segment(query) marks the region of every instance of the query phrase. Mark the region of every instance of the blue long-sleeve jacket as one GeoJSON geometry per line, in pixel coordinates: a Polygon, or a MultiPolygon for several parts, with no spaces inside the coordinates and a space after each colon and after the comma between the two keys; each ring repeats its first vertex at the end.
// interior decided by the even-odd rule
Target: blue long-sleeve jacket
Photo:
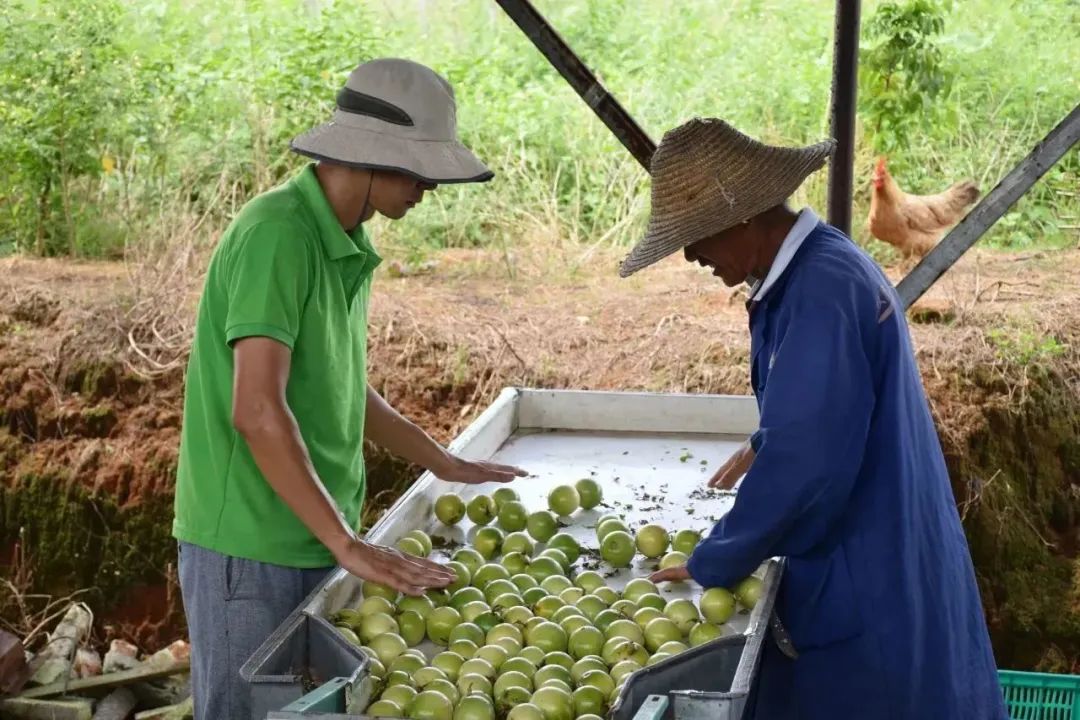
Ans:
{"type": "Polygon", "coordinates": [[[754,718],[998,720],[1006,716],[972,564],[898,297],[878,266],[838,230],[821,222],[805,241],[782,276],[750,313],[752,381],[760,412],[760,427],[751,439],[756,455],[731,508],[694,552],[687,564],[692,577],[704,587],[731,587],[771,556],[788,557],[776,609],[800,655],[792,662],[769,643],[760,673],[754,718]]]}

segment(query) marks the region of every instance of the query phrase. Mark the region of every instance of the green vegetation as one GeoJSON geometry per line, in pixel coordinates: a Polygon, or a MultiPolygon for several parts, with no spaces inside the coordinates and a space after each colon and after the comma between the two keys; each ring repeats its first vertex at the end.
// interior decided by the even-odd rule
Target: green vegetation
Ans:
{"type": "MultiPolygon", "coordinates": [[[[252,0],[224,2],[205,0],[7,0],[0,13],[0,157],[0,250],[113,258],[154,246],[211,241],[246,197],[277,182],[301,161],[287,151],[288,138],[328,116],[336,89],[357,61],[380,55],[412,57],[446,74],[457,89],[463,138],[494,166],[498,178],[485,187],[445,188],[397,227],[382,227],[381,243],[406,258],[436,247],[507,247],[523,242],[609,245],[630,243],[642,230],[648,197],[646,175],[491,0],[252,0]]],[[[1070,0],[865,2],[856,219],[868,206],[865,187],[875,152],[888,151],[901,186],[912,192],[934,192],[961,178],[972,177],[986,190],[1068,112],[1080,94],[1080,6],[1070,0]]],[[[768,0],[693,0],[672,11],[667,3],[606,0],[540,1],[538,6],[657,141],[666,129],[695,114],[719,116],[770,142],[809,142],[826,134],[833,3],[768,0]]],[[[1059,245],[1074,239],[1080,211],[1080,154],[1073,152],[995,228],[988,241],[1002,246],[1059,245]]],[[[825,173],[808,183],[800,200],[824,206],[825,173]]]]}

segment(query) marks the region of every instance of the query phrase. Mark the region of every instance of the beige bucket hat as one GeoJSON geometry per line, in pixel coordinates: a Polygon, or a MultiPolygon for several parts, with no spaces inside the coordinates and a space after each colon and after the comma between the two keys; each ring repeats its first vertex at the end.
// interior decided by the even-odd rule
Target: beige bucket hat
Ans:
{"type": "Polygon", "coordinates": [[[337,97],[337,108],[330,121],[295,138],[290,147],[297,153],[319,160],[355,167],[397,171],[427,182],[440,184],[490,181],[494,174],[457,138],[455,93],[448,81],[427,67],[409,60],[388,58],[364,62],[352,72],[337,97]]]}
{"type": "Polygon", "coordinates": [[[832,140],[801,148],[774,147],[763,144],[743,134],[723,120],[695,118],[665,134],[651,161],[651,213],[646,234],[619,267],[620,277],[626,277],[698,241],[734,226],[788,199],[809,175],[824,165],[836,145],[832,140]]]}

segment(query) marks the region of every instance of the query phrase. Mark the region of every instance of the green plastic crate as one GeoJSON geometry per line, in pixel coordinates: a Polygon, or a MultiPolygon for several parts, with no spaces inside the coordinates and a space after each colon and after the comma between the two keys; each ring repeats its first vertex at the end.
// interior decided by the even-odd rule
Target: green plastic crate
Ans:
{"type": "Polygon", "coordinates": [[[1080,676],[1003,670],[999,670],[999,677],[1011,720],[1080,720],[1080,676]]]}

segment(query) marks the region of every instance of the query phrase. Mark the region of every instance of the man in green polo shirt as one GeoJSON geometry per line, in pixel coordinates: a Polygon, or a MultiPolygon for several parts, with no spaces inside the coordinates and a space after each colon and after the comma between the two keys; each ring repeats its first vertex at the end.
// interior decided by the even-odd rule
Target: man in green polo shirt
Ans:
{"type": "Polygon", "coordinates": [[[456,458],[391,408],[367,383],[366,324],[372,273],[381,261],[362,224],[376,213],[398,220],[440,183],[487,181],[493,174],[457,140],[453,90],[444,79],[424,66],[401,60],[376,60],[357,67],[339,93],[333,120],[293,140],[292,149],[315,160],[286,183],[247,202],[224,234],[208,269],[188,370],[173,532],[179,543],[179,573],[192,646],[192,685],[196,720],[248,720],[252,709],[238,669],[336,564],[358,576],[413,595],[449,584],[454,576],[441,565],[364,541],[356,535],[366,487],[361,443],[366,438],[452,482],[505,482],[525,473],[516,468],[456,458]]]}

